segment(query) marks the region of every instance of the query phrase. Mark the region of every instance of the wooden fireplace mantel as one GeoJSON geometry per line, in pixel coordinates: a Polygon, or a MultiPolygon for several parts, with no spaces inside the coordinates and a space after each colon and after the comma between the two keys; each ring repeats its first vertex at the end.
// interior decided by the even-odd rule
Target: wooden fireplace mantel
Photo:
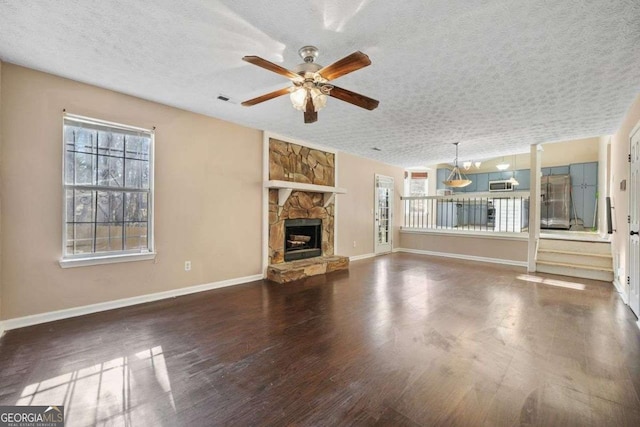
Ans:
{"type": "Polygon", "coordinates": [[[295,182],[278,180],[269,180],[264,183],[264,187],[271,189],[278,189],[278,205],[283,206],[293,191],[300,191],[322,193],[324,194],[324,202],[323,206],[326,207],[334,200],[336,194],[346,194],[347,190],[343,188],[313,184],[295,182]]]}

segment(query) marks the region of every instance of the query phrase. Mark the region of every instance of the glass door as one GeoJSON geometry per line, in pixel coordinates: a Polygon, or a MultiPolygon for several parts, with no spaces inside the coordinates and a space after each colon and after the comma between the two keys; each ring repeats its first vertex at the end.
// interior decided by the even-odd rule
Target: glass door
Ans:
{"type": "Polygon", "coordinates": [[[630,171],[629,208],[630,228],[628,259],[627,267],[629,278],[629,304],[636,316],[640,316],[640,239],[639,235],[640,227],[640,198],[637,193],[640,192],[640,126],[638,126],[632,135],[631,140],[630,154],[631,164],[630,171]]]}
{"type": "Polygon", "coordinates": [[[375,241],[375,254],[391,252],[392,248],[393,218],[394,187],[394,178],[375,174],[375,198],[374,202],[375,210],[375,221],[374,225],[375,241]]]}

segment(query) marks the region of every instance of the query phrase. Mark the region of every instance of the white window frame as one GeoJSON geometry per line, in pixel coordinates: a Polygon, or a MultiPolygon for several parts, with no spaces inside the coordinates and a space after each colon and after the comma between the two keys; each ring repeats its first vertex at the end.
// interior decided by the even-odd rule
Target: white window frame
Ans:
{"type": "Polygon", "coordinates": [[[59,264],[62,268],[79,267],[86,266],[156,259],[154,236],[154,175],[155,161],[154,157],[155,143],[155,128],[149,129],[138,127],[72,114],[64,112],[62,119],[62,170],[61,174],[62,204],[62,254],[59,264]],[[147,205],[148,209],[148,238],[146,250],[128,250],[89,254],[65,255],[67,241],[66,237],[67,215],[66,190],[68,186],[65,181],[65,163],[66,145],[64,133],[64,126],[65,120],[70,120],[108,127],[133,132],[141,132],[150,134],[149,161],[149,188],[147,205]]]}

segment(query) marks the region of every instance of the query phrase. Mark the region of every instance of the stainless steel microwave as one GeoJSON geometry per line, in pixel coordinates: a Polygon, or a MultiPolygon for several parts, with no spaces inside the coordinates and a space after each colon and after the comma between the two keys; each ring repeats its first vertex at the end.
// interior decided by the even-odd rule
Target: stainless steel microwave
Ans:
{"type": "Polygon", "coordinates": [[[507,180],[502,180],[498,181],[490,181],[489,184],[489,191],[492,192],[498,192],[513,191],[513,184],[511,181],[507,180]]]}

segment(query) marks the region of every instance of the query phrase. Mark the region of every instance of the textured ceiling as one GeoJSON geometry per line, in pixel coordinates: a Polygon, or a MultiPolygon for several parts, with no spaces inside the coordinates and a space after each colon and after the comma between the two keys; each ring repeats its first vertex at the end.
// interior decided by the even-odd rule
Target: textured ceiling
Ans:
{"type": "Polygon", "coordinates": [[[640,2],[636,0],[577,1],[573,0],[406,0],[395,2],[376,0],[274,0],[266,2],[230,0],[44,1],[0,0],[0,59],[178,107],[399,165],[412,166],[451,161],[454,151],[450,143],[461,140],[460,158],[486,158],[527,151],[529,144],[613,133],[640,88],[640,2]],[[359,49],[369,55],[373,65],[335,81],[337,85],[380,100],[380,108],[370,112],[331,98],[315,124],[303,125],[303,114],[293,109],[286,96],[247,109],[238,102],[286,86],[287,79],[241,61],[243,55],[257,55],[291,69],[300,62],[297,49],[311,43],[320,48],[319,64],[327,65],[359,49]],[[222,93],[233,100],[227,104],[215,98],[222,93]]]}

